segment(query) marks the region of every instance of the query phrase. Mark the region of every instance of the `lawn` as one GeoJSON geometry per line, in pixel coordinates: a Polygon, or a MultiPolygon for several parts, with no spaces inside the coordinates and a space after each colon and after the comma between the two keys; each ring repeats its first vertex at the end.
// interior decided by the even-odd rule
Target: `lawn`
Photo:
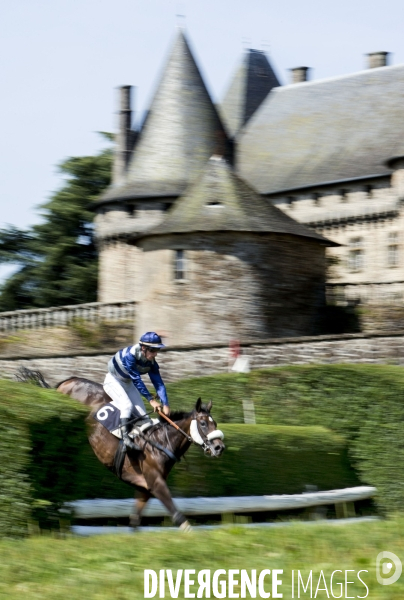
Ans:
{"type": "MultiPolygon", "coordinates": [[[[246,570],[250,578],[255,568],[258,576],[265,569],[284,571],[277,577],[283,582],[277,590],[286,598],[292,598],[292,571],[294,571],[294,597],[299,598],[297,584],[300,573],[305,585],[312,570],[313,591],[304,593],[300,585],[300,598],[314,597],[318,586],[317,598],[342,597],[364,597],[378,599],[401,600],[404,596],[404,576],[391,586],[377,583],[375,571],[376,556],[382,551],[391,551],[404,560],[403,518],[394,518],[390,520],[340,525],[310,524],[293,524],[279,528],[244,529],[237,525],[224,530],[198,531],[184,534],[175,529],[152,533],[140,532],[129,535],[57,538],[49,536],[32,537],[24,540],[1,540],[0,545],[0,597],[9,600],[25,598],[32,600],[83,600],[133,600],[144,597],[144,569],[152,569],[158,573],[160,569],[173,570],[174,580],[178,569],[189,569],[197,571],[190,578],[196,580],[200,570],[210,569],[212,578],[216,570],[223,569],[228,572],[219,579],[227,581],[229,570],[246,570]],[[335,570],[332,589],[330,585],[331,575],[335,570]],[[344,580],[346,570],[347,585],[346,592],[344,580]]],[[[264,587],[267,592],[271,592],[271,575],[266,575],[264,587]]],[[[189,588],[196,596],[199,587],[197,583],[189,588]]],[[[234,598],[241,588],[234,584],[234,598]]],[[[164,596],[170,598],[167,581],[164,596]]],[[[239,581],[241,573],[235,573],[232,578],[239,581]]],[[[184,598],[184,590],[182,586],[178,598],[184,598]]]]}

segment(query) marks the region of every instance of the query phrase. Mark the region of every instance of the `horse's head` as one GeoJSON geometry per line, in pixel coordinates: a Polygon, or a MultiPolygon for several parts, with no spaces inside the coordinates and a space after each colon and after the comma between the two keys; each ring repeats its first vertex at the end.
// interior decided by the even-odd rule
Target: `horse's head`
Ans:
{"type": "Polygon", "coordinates": [[[212,401],[210,401],[206,407],[202,403],[201,398],[198,397],[192,417],[190,428],[190,434],[193,440],[196,444],[201,445],[205,453],[213,457],[218,457],[221,455],[225,448],[223,441],[224,435],[221,431],[217,429],[217,425],[210,413],[212,406],[212,401]]]}

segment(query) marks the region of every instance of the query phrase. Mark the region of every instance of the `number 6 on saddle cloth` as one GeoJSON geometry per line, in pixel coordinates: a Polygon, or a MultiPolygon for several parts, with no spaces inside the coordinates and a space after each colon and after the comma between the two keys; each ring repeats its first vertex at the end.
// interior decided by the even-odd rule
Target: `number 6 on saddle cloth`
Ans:
{"type": "MultiPolygon", "coordinates": [[[[108,403],[102,407],[94,414],[94,418],[104,426],[109,431],[118,437],[121,437],[120,430],[120,410],[112,403],[108,403]]],[[[137,421],[134,417],[133,421],[139,429],[146,429],[155,423],[146,415],[144,417],[140,417],[137,421]],[[147,427],[142,427],[142,425],[147,425],[147,427]]]]}
{"type": "Polygon", "coordinates": [[[95,413],[94,418],[98,421],[104,426],[111,432],[118,428],[119,428],[120,418],[120,410],[116,407],[111,404],[107,404],[102,407],[95,413]]]}

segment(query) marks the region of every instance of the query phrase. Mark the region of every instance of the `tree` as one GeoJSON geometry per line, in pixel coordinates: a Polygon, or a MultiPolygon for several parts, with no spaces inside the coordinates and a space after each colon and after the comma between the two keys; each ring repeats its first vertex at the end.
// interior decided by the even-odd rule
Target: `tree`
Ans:
{"type": "MultiPolygon", "coordinates": [[[[68,177],[61,189],[54,194],[48,202],[40,206],[44,222],[27,230],[21,230],[15,227],[0,230],[0,263],[9,263],[18,265],[18,270],[6,280],[0,288],[0,311],[28,308],[56,306],[96,301],[98,264],[96,246],[94,240],[92,203],[109,184],[111,179],[112,150],[109,148],[94,156],[69,158],[59,165],[59,171],[68,177]]],[[[110,134],[104,135],[111,139],[110,134]]]]}

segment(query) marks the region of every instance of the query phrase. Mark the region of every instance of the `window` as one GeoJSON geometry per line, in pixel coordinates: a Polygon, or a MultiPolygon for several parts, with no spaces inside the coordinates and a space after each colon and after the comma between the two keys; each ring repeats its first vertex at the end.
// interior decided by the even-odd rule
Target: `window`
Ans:
{"type": "Polygon", "coordinates": [[[348,194],[347,190],[343,189],[341,189],[340,192],[340,198],[342,203],[344,203],[348,202],[348,194]]]}
{"type": "Polygon", "coordinates": [[[176,281],[184,280],[186,275],[186,266],[185,251],[182,249],[175,250],[174,269],[174,277],[176,281]]]}
{"type": "Polygon", "coordinates": [[[389,267],[397,267],[399,262],[399,253],[398,236],[398,232],[389,232],[388,237],[387,261],[389,267]]]}
{"type": "Polygon", "coordinates": [[[349,243],[350,248],[348,255],[348,267],[350,271],[354,272],[361,271],[364,266],[364,257],[363,242],[362,238],[352,238],[349,243]]]}

